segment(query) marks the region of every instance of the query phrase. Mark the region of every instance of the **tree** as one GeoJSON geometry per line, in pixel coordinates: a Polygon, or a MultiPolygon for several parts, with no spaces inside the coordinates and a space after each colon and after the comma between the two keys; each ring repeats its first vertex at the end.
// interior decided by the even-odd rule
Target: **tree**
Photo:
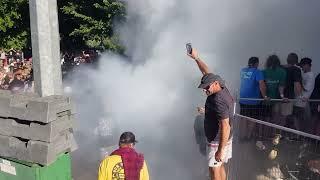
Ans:
{"type": "Polygon", "coordinates": [[[58,0],[58,5],[60,8],[59,18],[60,22],[60,30],[62,41],[66,43],[63,48],[68,48],[75,44],[78,46],[86,47],[97,49],[105,49],[121,53],[123,52],[123,48],[119,42],[118,36],[113,29],[115,22],[120,23],[124,22],[126,15],[126,7],[125,3],[117,0],[70,0],[66,2],[65,0],[58,0]]]}
{"type": "MultiPolygon", "coordinates": [[[[65,50],[91,48],[104,50],[105,49],[121,53],[123,52],[123,47],[120,45],[117,34],[113,30],[115,23],[123,23],[126,17],[126,7],[125,3],[118,0],[57,0],[58,4],[59,25],[60,27],[61,48],[65,50]]],[[[30,18],[28,0],[0,0],[0,48],[11,49],[11,48],[20,50],[27,49],[31,49],[30,18]]]]}
{"type": "Polygon", "coordinates": [[[1,0],[0,3],[0,48],[3,48],[7,50],[12,48],[21,50],[26,48],[31,47],[30,28],[29,11],[28,0],[1,0]]]}

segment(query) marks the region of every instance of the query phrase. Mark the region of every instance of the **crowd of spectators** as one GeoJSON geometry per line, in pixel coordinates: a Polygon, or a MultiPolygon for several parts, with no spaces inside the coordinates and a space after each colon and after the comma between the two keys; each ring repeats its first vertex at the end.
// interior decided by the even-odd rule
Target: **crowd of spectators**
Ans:
{"type": "MultiPolygon", "coordinates": [[[[32,59],[31,55],[24,56],[24,53],[21,51],[12,49],[7,51],[0,49],[0,88],[4,90],[9,90],[14,93],[23,92],[33,92],[34,83],[33,78],[32,59]]],[[[86,50],[88,51],[72,52],[65,52],[61,54],[61,65],[63,78],[68,73],[73,70],[75,66],[78,66],[82,64],[92,64],[96,62],[99,55],[98,51],[92,50],[86,50]]]]}
{"type": "Polygon", "coordinates": [[[99,51],[95,50],[85,50],[87,51],[75,52],[63,52],[61,56],[61,59],[62,71],[68,71],[72,70],[75,66],[78,66],[82,64],[95,64],[97,61],[101,53],[99,51]]]}
{"type": "Polygon", "coordinates": [[[16,92],[28,92],[32,91],[33,87],[33,77],[32,62],[32,58],[27,57],[27,58],[24,57],[24,53],[21,51],[17,51],[12,49],[8,51],[0,50],[0,62],[1,60],[0,69],[0,88],[5,90],[9,90],[15,93],[16,92]]]}
{"type": "MultiPolygon", "coordinates": [[[[319,102],[313,100],[320,99],[320,74],[315,77],[315,75],[312,71],[312,60],[306,56],[299,61],[298,55],[294,53],[290,53],[287,58],[287,65],[281,65],[279,57],[276,55],[272,55],[267,58],[264,69],[260,70],[259,67],[259,57],[251,57],[248,62],[248,66],[241,70],[240,104],[240,114],[246,116],[270,122],[279,125],[284,126],[301,131],[317,135],[320,135],[320,117],[319,113],[320,109],[319,102]]],[[[253,134],[253,126],[255,125],[248,123],[242,136],[245,139],[250,139],[253,134]]]]}

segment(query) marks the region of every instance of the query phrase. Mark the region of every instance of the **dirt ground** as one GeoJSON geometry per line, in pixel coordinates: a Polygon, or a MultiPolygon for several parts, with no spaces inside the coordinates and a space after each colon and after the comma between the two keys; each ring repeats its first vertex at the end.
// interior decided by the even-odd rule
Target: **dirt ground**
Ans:
{"type": "MultiPolygon", "coordinates": [[[[282,162],[289,162],[294,163],[294,154],[289,155],[287,151],[278,152],[279,157],[275,160],[268,160],[268,154],[269,150],[265,151],[265,152],[257,150],[254,140],[253,142],[239,143],[235,142],[233,149],[233,156],[232,160],[228,165],[229,173],[228,171],[229,180],[266,180],[280,178],[284,175],[279,168],[279,164],[282,164],[282,162]]],[[[99,151],[94,155],[89,156],[93,152],[87,152],[87,156],[81,155],[85,152],[78,153],[77,151],[72,154],[73,161],[72,164],[73,172],[73,176],[74,180],[92,180],[97,179],[97,173],[100,160],[99,159],[99,151]]],[[[182,169],[190,168],[189,170],[193,172],[193,178],[200,179],[207,179],[207,172],[206,163],[204,158],[199,156],[199,161],[188,162],[188,158],[186,156],[186,162],[187,166],[176,167],[176,170],[168,169],[161,167],[163,170],[162,172],[158,172],[154,169],[150,169],[150,167],[156,167],[160,165],[152,162],[154,158],[149,158],[148,160],[150,165],[149,168],[150,174],[157,177],[162,173],[173,173],[177,172],[182,171],[182,169]]],[[[310,177],[316,180],[320,178],[320,176],[311,175],[311,171],[305,176],[306,178],[310,177]]],[[[179,154],[176,159],[180,159],[179,154]]],[[[174,154],[179,152],[173,152],[174,154]]],[[[180,176],[176,174],[175,176],[180,176]]]]}

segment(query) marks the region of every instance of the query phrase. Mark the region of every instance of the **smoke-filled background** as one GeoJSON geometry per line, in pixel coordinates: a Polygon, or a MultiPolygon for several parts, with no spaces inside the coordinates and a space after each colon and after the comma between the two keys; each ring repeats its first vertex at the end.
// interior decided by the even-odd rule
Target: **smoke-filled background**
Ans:
{"type": "MultiPolygon", "coordinates": [[[[197,106],[203,106],[206,96],[197,88],[201,75],[195,63],[186,56],[185,43],[190,42],[198,49],[201,58],[207,62],[212,71],[221,75],[227,82],[229,89],[234,92],[239,86],[239,70],[247,65],[247,59],[251,56],[258,56],[262,64],[261,69],[267,56],[276,53],[284,63],[288,53],[295,52],[301,57],[307,56],[313,59],[313,71],[318,74],[320,65],[318,60],[320,56],[318,48],[320,27],[319,14],[320,1],[316,0],[303,1],[299,0],[275,0],[261,1],[251,0],[231,1],[201,0],[197,1],[187,0],[136,0],[128,2],[128,22],[124,25],[118,26],[117,30],[126,49],[127,58],[107,53],[102,56],[98,70],[86,70],[74,76],[71,84],[77,105],[77,123],[79,134],[78,141],[80,148],[76,153],[81,155],[82,159],[76,159],[78,163],[90,165],[87,161],[96,154],[101,142],[93,143],[98,137],[96,132],[100,119],[107,119],[107,132],[115,137],[104,143],[107,145],[116,145],[120,133],[124,131],[133,131],[136,135],[138,140],[137,149],[144,153],[152,179],[157,180],[165,180],[182,179],[187,180],[204,179],[207,170],[205,158],[201,157],[194,139],[193,126],[197,106]]],[[[94,161],[94,169],[100,162],[94,161]]],[[[95,175],[96,169],[91,172],[86,171],[95,175]]]]}

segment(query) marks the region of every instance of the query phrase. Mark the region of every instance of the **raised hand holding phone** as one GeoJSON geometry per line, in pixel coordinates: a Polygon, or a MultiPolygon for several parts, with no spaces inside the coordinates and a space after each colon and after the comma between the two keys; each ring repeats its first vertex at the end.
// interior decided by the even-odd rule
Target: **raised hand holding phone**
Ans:
{"type": "Polygon", "coordinates": [[[191,43],[188,43],[186,44],[187,54],[192,54],[192,44],[191,43]]]}
{"type": "Polygon", "coordinates": [[[191,43],[187,43],[186,45],[187,51],[187,55],[193,59],[197,64],[199,68],[203,75],[209,73],[209,69],[207,65],[200,59],[198,53],[196,49],[192,48],[191,43]]]}
{"type": "Polygon", "coordinates": [[[197,53],[196,49],[192,48],[192,47],[191,43],[187,43],[186,46],[187,51],[187,55],[191,57],[192,59],[197,60],[199,59],[198,55],[198,51],[197,53]]]}

